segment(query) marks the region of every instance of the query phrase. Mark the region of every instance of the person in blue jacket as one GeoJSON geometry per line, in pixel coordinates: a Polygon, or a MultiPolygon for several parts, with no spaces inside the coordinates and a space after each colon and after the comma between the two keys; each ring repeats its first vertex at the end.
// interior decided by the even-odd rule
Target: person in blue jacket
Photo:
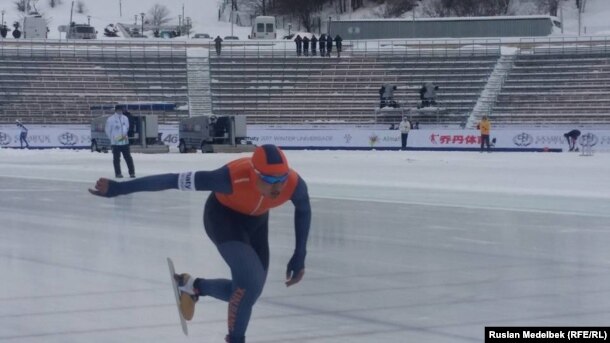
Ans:
{"type": "Polygon", "coordinates": [[[26,148],[29,149],[29,144],[27,140],[28,130],[19,120],[16,120],[16,124],[20,129],[20,148],[22,149],[25,147],[23,146],[25,143],[26,148]]]}

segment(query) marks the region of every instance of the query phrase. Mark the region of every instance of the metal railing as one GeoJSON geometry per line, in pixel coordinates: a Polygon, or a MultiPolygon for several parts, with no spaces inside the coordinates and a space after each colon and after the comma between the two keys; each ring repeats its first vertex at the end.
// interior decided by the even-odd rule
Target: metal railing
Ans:
{"type": "Polygon", "coordinates": [[[519,40],[517,53],[521,55],[540,55],[563,54],[610,54],[610,37],[606,36],[582,36],[578,37],[557,37],[535,38],[522,38],[519,40]]]}
{"type": "MultiPolygon", "coordinates": [[[[402,56],[417,57],[421,56],[434,57],[475,56],[499,56],[501,51],[500,39],[481,39],[459,40],[364,40],[342,41],[341,56],[365,57],[388,56],[402,56]]],[[[297,57],[296,44],[291,40],[280,40],[276,41],[222,41],[220,57],[239,58],[250,58],[254,57],[265,58],[276,58],[297,57]]],[[[210,57],[217,57],[213,41],[208,44],[210,57]]],[[[300,57],[321,58],[316,45],[317,52],[314,56],[309,48],[308,56],[303,52],[300,57]]],[[[330,57],[337,57],[336,43],[334,41],[330,57]]]]}

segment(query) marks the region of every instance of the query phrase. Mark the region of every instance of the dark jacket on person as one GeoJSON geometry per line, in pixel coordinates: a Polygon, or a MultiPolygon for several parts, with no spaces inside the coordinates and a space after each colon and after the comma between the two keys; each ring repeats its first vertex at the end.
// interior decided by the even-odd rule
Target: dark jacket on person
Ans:
{"type": "Polygon", "coordinates": [[[311,48],[312,52],[316,52],[318,40],[315,35],[312,35],[312,37],[310,41],[311,43],[311,48]]]}
{"type": "Polygon", "coordinates": [[[224,40],[218,36],[214,39],[215,44],[215,48],[217,53],[219,54],[221,50],[221,42],[224,40]]]}
{"type": "Polygon", "coordinates": [[[333,40],[331,36],[329,35],[327,35],[326,40],[326,50],[330,53],[332,50],[333,40]]]}
{"type": "Polygon", "coordinates": [[[319,50],[321,51],[325,51],[326,43],[326,35],[324,34],[322,34],[319,39],[319,50]]]}
{"type": "Polygon", "coordinates": [[[423,85],[422,86],[419,90],[420,100],[424,100],[424,95],[426,92],[426,87],[427,86],[423,85]]]}
{"type": "Polygon", "coordinates": [[[309,50],[309,43],[310,41],[308,37],[306,35],[302,40],[303,45],[303,49],[305,50],[309,50]]]}
{"type": "Polygon", "coordinates": [[[298,51],[299,53],[302,49],[302,39],[299,34],[298,34],[294,40],[296,44],[297,53],[298,51]]]}
{"type": "Polygon", "coordinates": [[[335,40],[336,50],[339,52],[343,51],[342,50],[342,41],[343,39],[337,34],[334,40],[335,40]]]}
{"type": "Polygon", "coordinates": [[[581,134],[581,132],[579,130],[575,129],[564,134],[564,137],[569,138],[577,139],[581,134]]]}

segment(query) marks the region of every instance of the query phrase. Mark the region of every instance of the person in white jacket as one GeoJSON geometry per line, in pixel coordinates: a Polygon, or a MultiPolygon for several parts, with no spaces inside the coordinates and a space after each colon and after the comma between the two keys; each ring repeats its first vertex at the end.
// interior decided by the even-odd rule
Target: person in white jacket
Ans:
{"type": "Polygon", "coordinates": [[[115,105],[115,113],[107,119],[105,127],[105,134],[110,138],[113,157],[113,164],[116,178],[122,178],[123,176],[121,172],[120,155],[122,154],[127,164],[130,177],[135,179],[135,170],[133,160],[130,153],[130,149],[128,137],[129,121],[127,117],[122,114],[123,106],[119,105],[115,105]]]}
{"type": "Polygon", "coordinates": [[[401,150],[406,150],[408,134],[411,129],[411,124],[407,117],[405,115],[399,125],[399,129],[401,133],[401,150]]]}

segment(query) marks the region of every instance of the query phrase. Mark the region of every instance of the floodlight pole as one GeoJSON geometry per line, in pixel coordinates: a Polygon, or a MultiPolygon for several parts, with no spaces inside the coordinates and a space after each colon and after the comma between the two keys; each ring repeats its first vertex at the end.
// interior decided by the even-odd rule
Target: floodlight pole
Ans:
{"type": "Polygon", "coordinates": [[[578,36],[582,35],[581,34],[581,11],[580,6],[578,9],[577,7],[578,13],[578,36]]]}
{"type": "Polygon", "coordinates": [[[141,17],[141,34],[143,37],[144,29],[144,19],[145,13],[140,13],[141,17]]]}

